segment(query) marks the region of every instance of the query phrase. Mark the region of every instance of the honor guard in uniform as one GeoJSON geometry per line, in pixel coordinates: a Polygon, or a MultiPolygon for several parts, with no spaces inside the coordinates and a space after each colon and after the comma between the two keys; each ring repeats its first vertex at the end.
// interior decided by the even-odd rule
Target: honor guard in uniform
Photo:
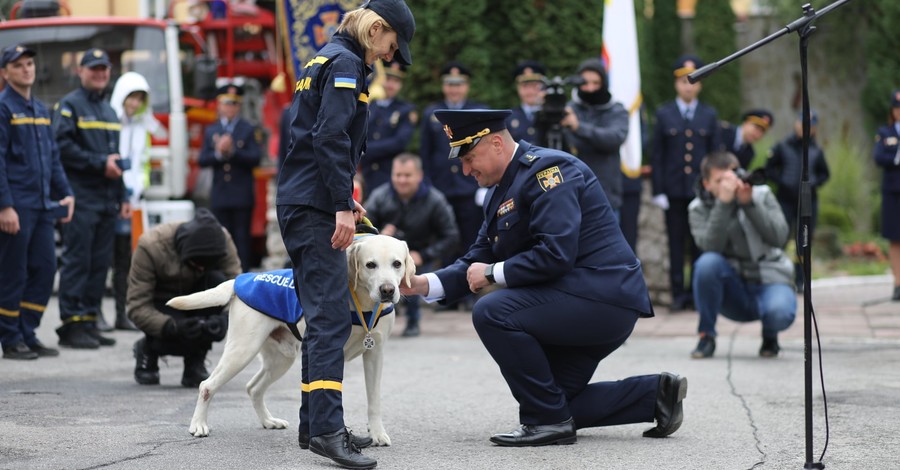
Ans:
{"type": "Polygon", "coordinates": [[[58,149],[50,125],[50,114],[42,102],[32,96],[32,86],[35,80],[35,51],[22,45],[14,45],[3,50],[0,56],[0,73],[6,84],[0,95],[0,341],[5,359],[33,359],[43,356],[57,356],[59,351],[42,345],[35,333],[51,295],[56,268],[54,225],[58,218],[67,223],[71,218],[74,200],[72,191],[60,162],[58,149]]]}
{"type": "Polygon", "coordinates": [[[228,83],[217,90],[218,120],[206,128],[203,146],[198,159],[199,166],[213,168],[213,177],[210,198],[210,208],[215,216],[233,237],[240,258],[243,271],[248,271],[251,267],[251,235],[250,230],[255,198],[255,183],[253,171],[259,164],[262,155],[260,146],[261,132],[251,124],[239,116],[243,92],[242,87],[228,83]]]}
{"type": "Polygon", "coordinates": [[[443,127],[434,114],[438,109],[482,109],[488,106],[467,100],[469,90],[471,73],[463,64],[453,61],[446,64],[441,71],[443,101],[431,104],[424,112],[421,132],[420,153],[425,171],[426,180],[446,196],[453,209],[460,233],[460,246],[444,259],[444,265],[448,264],[471,245],[475,239],[483,218],[482,211],[476,197],[478,190],[477,184],[462,173],[462,166],[458,160],[448,160],[446,156],[450,149],[443,127]]]}
{"type": "Polygon", "coordinates": [[[755,152],[752,144],[760,140],[774,122],[774,118],[769,111],[762,109],[756,109],[744,113],[741,124],[735,125],[725,121],[721,122],[720,141],[722,150],[732,153],[738,158],[741,168],[748,169],[755,156],[755,152]]]}
{"type": "Polygon", "coordinates": [[[56,105],[52,123],[60,154],[61,161],[78,202],[71,222],[62,228],[63,249],[59,283],[59,302],[62,325],[57,331],[60,345],[73,348],[93,349],[114,344],[116,340],[99,335],[98,328],[102,320],[101,304],[114,247],[115,230],[118,219],[131,218],[130,205],[122,176],[123,172],[119,149],[121,125],[115,111],[104,97],[111,73],[111,63],[108,55],[104,50],[93,48],[83,53],[78,70],[81,86],[61,99],[56,105]]]}
{"type": "Polygon", "coordinates": [[[393,157],[405,151],[411,140],[419,118],[413,105],[396,97],[402,88],[405,75],[405,67],[398,62],[393,61],[384,67],[385,77],[383,85],[385,98],[376,101],[369,106],[368,127],[368,137],[366,143],[366,149],[361,162],[361,170],[364,186],[363,194],[370,194],[375,188],[391,181],[391,168],[393,157]]]}
{"type": "Polygon", "coordinates": [[[704,64],[696,57],[688,55],[677,59],[674,68],[676,99],[660,106],[657,110],[651,150],[653,202],[664,210],[668,240],[672,302],[671,311],[685,310],[692,302],[691,288],[685,288],[684,269],[684,250],[688,246],[691,266],[699,255],[699,251],[690,233],[688,222],[688,205],[693,198],[702,157],[719,148],[718,121],[715,109],[699,101],[698,96],[702,87],[700,82],[691,84],[686,76],[704,64]]]}
{"type": "Polygon", "coordinates": [[[536,142],[538,138],[534,124],[536,115],[541,109],[544,93],[543,81],[547,72],[540,62],[528,60],[518,64],[515,71],[515,82],[520,104],[513,109],[506,126],[516,142],[523,139],[531,142],[536,142]]]}
{"type": "Polygon", "coordinates": [[[345,429],[342,404],[342,385],[344,366],[343,348],[352,328],[347,314],[349,285],[346,250],[352,243],[357,221],[365,214],[365,209],[353,199],[353,178],[366,144],[368,104],[367,77],[375,60],[396,60],[407,66],[412,62],[409,44],[415,31],[415,20],[404,0],[369,0],[359,8],[345,13],[334,35],[299,71],[291,106],[291,146],[279,173],[276,203],[281,234],[294,269],[295,286],[305,286],[296,290],[308,326],[301,344],[302,358],[301,406],[299,415],[298,440],[301,447],[328,458],[346,468],[368,469],[377,466],[376,460],[360,453],[360,449],[372,443],[372,439],[355,437],[345,429]]]}
{"type": "Polygon", "coordinates": [[[668,373],[631,377],[620,381],[588,383],[601,361],[625,342],[639,318],[654,316],[639,261],[628,246],[596,176],[584,163],[568,153],[514,141],[505,127],[509,110],[440,110],[435,113],[445,127],[450,143],[450,159],[461,160],[464,173],[488,190],[484,207],[485,221],[472,248],[455,263],[436,272],[414,276],[409,287],[400,286],[403,295],[421,294],[431,301],[449,302],[494,284],[498,288],[478,299],[472,310],[473,325],[487,350],[497,363],[519,406],[519,429],[489,438],[496,445],[517,447],[575,443],[578,428],[656,421],[656,426],[643,433],[647,437],[665,437],[679,429],[683,419],[682,401],[687,393],[687,379],[668,373]]]}
{"type": "Polygon", "coordinates": [[[878,129],[875,139],[875,146],[873,150],[875,163],[884,170],[881,187],[882,200],[881,215],[881,235],[889,241],[889,259],[894,281],[892,301],[900,301],[900,220],[897,216],[900,212],[900,89],[893,91],[891,98],[891,108],[888,119],[888,123],[878,129]]]}

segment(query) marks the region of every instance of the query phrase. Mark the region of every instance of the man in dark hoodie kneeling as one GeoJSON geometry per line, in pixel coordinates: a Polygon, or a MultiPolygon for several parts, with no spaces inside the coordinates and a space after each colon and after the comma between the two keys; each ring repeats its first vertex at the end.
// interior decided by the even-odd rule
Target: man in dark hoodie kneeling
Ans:
{"type": "Polygon", "coordinates": [[[180,311],[164,305],[172,298],[197,292],[211,288],[241,273],[241,265],[232,238],[207,209],[198,209],[193,220],[159,225],[141,236],[133,255],[128,281],[127,313],[132,322],[147,335],[135,343],[133,351],[136,360],[135,379],[141,385],[157,385],[160,380],[158,365],[159,355],[184,356],[184,370],[181,383],[185,387],[196,387],[209,376],[204,363],[212,343],[224,339],[227,328],[227,313],[220,307],[189,311],[180,311]]]}

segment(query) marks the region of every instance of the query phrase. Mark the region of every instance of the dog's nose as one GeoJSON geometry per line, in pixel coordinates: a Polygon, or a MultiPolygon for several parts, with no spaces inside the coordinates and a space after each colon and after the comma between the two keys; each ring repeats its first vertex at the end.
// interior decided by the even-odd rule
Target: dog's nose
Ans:
{"type": "Polygon", "coordinates": [[[384,302],[389,302],[393,301],[394,295],[396,290],[394,286],[389,284],[385,284],[380,287],[381,301],[384,302]]]}

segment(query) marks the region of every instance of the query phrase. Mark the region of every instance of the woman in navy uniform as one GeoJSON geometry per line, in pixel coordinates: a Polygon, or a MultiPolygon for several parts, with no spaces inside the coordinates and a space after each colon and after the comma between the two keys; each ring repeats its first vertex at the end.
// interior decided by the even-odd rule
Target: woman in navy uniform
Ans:
{"type": "Polygon", "coordinates": [[[370,194],[375,188],[391,181],[391,171],[393,158],[404,151],[411,141],[418,119],[414,105],[396,97],[402,88],[406,69],[398,62],[394,61],[385,65],[385,80],[383,86],[386,96],[369,107],[368,134],[365,153],[362,158],[361,169],[364,185],[364,194],[370,194]]]}
{"type": "Polygon", "coordinates": [[[874,150],[875,163],[883,169],[881,219],[882,223],[881,234],[890,242],[889,251],[890,264],[894,279],[892,301],[900,301],[900,220],[896,217],[900,212],[900,89],[893,91],[891,102],[891,109],[887,125],[879,128],[876,138],[876,144],[874,150]]]}
{"type": "Polygon", "coordinates": [[[599,363],[627,340],[639,318],[654,316],[640,264],[622,236],[611,207],[596,177],[584,163],[567,153],[513,141],[505,126],[509,110],[440,111],[436,112],[450,140],[450,159],[460,159],[465,174],[473,176],[481,187],[489,188],[485,201],[485,219],[475,244],[456,263],[435,272],[414,276],[410,287],[400,287],[403,295],[422,294],[427,300],[448,302],[493,284],[502,287],[485,295],[473,306],[473,324],[486,348],[494,358],[520,407],[520,427],[512,432],[494,435],[490,440],[501,446],[531,446],[575,443],[578,428],[656,421],[657,425],[643,434],[648,437],[664,437],[678,430],[683,418],[681,403],[687,392],[687,379],[667,373],[633,377],[619,381],[588,383],[599,363]]]}
{"type": "Polygon", "coordinates": [[[49,111],[31,92],[35,77],[34,50],[20,45],[5,48],[0,56],[0,72],[7,85],[0,94],[0,341],[5,359],[34,359],[40,356],[57,356],[59,351],[44,346],[35,335],[51,294],[56,267],[54,244],[54,224],[57,218],[67,223],[71,218],[74,206],[73,193],[62,167],[58,149],[51,130],[49,111]],[[64,215],[53,210],[55,206],[64,211],[64,215]]]}
{"type": "Polygon", "coordinates": [[[302,400],[299,429],[299,444],[348,468],[373,468],[378,462],[359,453],[359,448],[372,442],[351,437],[344,425],[341,392],[344,366],[343,347],[350,333],[351,323],[347,314],[348,271],[345,251],[352,242],[357,219],[366,213],[363,207],[352,199],[354,173],[365,147],[368,103],[366,78],[375,59],[390,61],[395,55],[402,64],[411,64],[409,45],[415,30],[414,17],[403,0],[370,0],[360,8],[347,12],[333,37],[299,72],[291,108],[291,146],[279,174],[276,204],[282,236],[294,268],[294,277],[304,289],[296,291],[307,320],[307,329],[302,344],[302,400]]]}
{"type": "Polygon", "coordinates": [[[702,158],[719,147],[718,121],[715,109],[699,101],[698,96],[702,87],[700,82],[691,84],[686,76],[704,64],[696,57],[688,55],[678,59],[674,67],[676,99],[657,108],[651,153],[653,197],[653,202],[664,210],[668,240],[672,302],[671,311],[683,310],[692,304],[691,289],[684,286],[684,246],[689,246],[692,265],[699,255],[699,251],[690,233],[688,222],[688,205],[693,198],[702,158]]]}
{"type": "Polygon", "coordinates": [[[533,142],[537,142],[538,137],[536,133],[535,118],[543,103],[544,89],[543,81],[546,73],[544,66],[538,62],[528,60],[518,64],[515,71],[515,83],[520,102],[519,106],[512,109],[512,113],[507,122],[507,128],[516,142],[523,139],[533,142]]]}

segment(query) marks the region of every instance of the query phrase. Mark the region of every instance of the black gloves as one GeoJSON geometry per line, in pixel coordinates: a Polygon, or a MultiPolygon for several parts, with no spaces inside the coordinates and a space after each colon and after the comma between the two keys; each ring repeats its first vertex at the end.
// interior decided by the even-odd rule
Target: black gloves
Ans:
{"type": "Polygon", "coordinates": [[[227,330],[227,316],[223,314],[217,314],[204,317],[170,318],[165,325],[163,331],[163,337],[167,339],[197,340],[208,341],[220,341],[225,338],[227,330]]]}

